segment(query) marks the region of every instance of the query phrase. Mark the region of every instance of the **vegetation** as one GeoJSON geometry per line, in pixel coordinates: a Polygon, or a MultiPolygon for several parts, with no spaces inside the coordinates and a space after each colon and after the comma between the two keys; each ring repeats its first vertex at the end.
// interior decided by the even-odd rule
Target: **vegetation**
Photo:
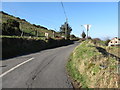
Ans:
{"type": "Polygon", "coordinates": [[[72,29],[66,21],[63,25],[61,25],[60,29],[60,33],[64,35],[65,35],[66,39],[70,39],[70,34],[72,30],[72,29]]]}
{"type": "Polygon", "coordinates": [[[83,31],[81,35],[83,39],[84,38],[86,37],[86,36],[85,32],[83,31]]]}
{"type": "Polygon", "coordinates": [[[105,45],[109,46],[108,45],[108,44],[110,41],[110,39],[107,39],[105,43],[105,45]]]}
{"type": "Polygon", "coordinates": [[[118,64],[120,60],[120,57],[118,55],[118,48],[120,48],[120,47],[109,47],[105,46],[105,42],[100,41],[102,40],[97,40],[95,44],[95,40],[85,40],[87,41],[83,41],[78,47],[77,46],[71,55],[67,64],[67,69],[69,73],[69,74],[74,80],[74,84],[75,82],[77,83],[77,87],[82,88],[86,88],[84,87],[91,88],[120,88],[119,81],[119,77],[117,67],[118,69],[118,64]]]}
{"type": "Polygon", "coordinates": [[[7,22],[8,23],[2,23],[2,35],[15,35],[20,36],[21,34],[21,32],[19,26],[19,22],[17,22],[17,21],[12,19],[8,19],[7,22]]]}
{"type": "Polygon", "coordinates": [[[77,37],[73,34],[71,35],[70,36],[70,40],[78,41],[79,39],[79,37],[77,37]]]}
{"type": "Polygon", "coordinates": [[[5,59],[13,57],[20,55],[28,54],[30,53],[37,52],[44,49],[59,47],[60,46],[72,44],[73,42],[69,40],[61,39],[57,40],[50,38],[46,40],[43,39],[42,41],[41,38],[35,37],[30,38],[32,37],[27,37],[11,36],[1,36],[0,38],[2,38],[2,59],[5,59]]]}
{"type": "MultiPolygon", "coordinates": [[[[0,26],[2,27],[2,35],[0,37],[2,40],[1,45],[2,43],[2,59],[4,59],[17,56],[35,52],[45,49],[52,48],[65,45],[72,44],[73,42],[74,41],[66,40],[65,39],[60,37],[60,33],[50,29],[49,31],[48,28],[44,27],[39,25],[31,24],[24,19],[20,19],[19,17],[15,17],[6,13],[2,11],[1,10],[0,15],[3,17],[1,18],[0,18],[2,22],[0,22],[0,26]],[[45,33],[48,33],[49,35],[49,36],[46,40],[45,33]],[[54,31],[54,35],[53,33],[54,31]],[[56,38],[57,37],[59,38],[56,38]]],[[[67,30],[70,30],[70,26],[69,29],[67,30]]],[[[66,25],[68,26],[68,24],[66,25]]]]}
{"type": "Polygon", "coordinates": [[[0,19],[2,22],[0,22],[0,26],[2,27],[1,31],[2,29],[2,35],[6,35],[11,36],[11,35],[16,36],[14,35],[19,36],[29,36],[36,37],[36,36],[38,37],[45,38],[45,33],[48,33],[49,35],[49,37],[54,37],[54,38],[58,37],[65,36],[68,38],[70,38],[70,34],[72,30],[68,23],[66,21],[60,28],[60,32],[57,32],[54,30],[49,29],[43,26],[39,25],[32,24],[27,21],[24,19],[20,19],[19,17],[15,17],[6,13],[2,11],[1,10],[0,15],[3,17],[1,18],[0,19]],[[54,31],[54,36],[53,34],[54,31]]]}
{"type": "MultiPolygon", "coordinates": [[[[2,18],[0,18],[0,20],[3,22],[0,22],[0,25],[3,25],[0,27],[4,27],[2,28],[3,34],[4,35],[9,35],[7,34],[11,35],[11,34],[10,33],[10,32],[15,31],[17,31],[18,34],[19,31],[20,35],[23,31],[23,36],[32,36],[45,37],[45,33],[49,33],[49,36],[52,37],[53,35],[52,31],[48,30],[46,27],[38,25],[32,24],[31,24],[24,19],[20,19],[19,17],[15,17],[6,13],[2,11],[0,12],[0,16],[2,16],[2,18]],[[8,27],[7,23],[13,23],[11,24],[15,25],[16,22],[16,25],[19,23],[19,28],[18,26],[13,26],[9,25],[8,27]],[[36,33],[37,31],[37,35],[36,33]]],[[[56,32],[54,33],[59,36],[60,34],[56,32]]],[[[12,35],[15,35],[17,34],[15,34],[11,33],[13,34],[12,35]]]]}

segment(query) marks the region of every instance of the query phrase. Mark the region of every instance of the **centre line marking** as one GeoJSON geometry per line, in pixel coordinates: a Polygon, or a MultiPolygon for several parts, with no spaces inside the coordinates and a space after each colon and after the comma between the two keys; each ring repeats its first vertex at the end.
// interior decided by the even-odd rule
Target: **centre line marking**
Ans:
{"type": "Polygon", "coordinates": [[[24,64],[34,59],[35,58],[31,58],[19,64],[12,68],[0,75],[0,78],[4,76],[10,72],[14,70],[24,64]]]}

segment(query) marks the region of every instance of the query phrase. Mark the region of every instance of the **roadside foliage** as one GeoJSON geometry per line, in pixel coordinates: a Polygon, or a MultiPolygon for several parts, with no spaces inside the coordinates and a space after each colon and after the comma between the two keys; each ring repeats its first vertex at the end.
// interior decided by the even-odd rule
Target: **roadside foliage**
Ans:
{"type": "Polygon", "coordinates": [[[67,69],[69,73],[70,77],[72,77],[73,81],[73,84],[77,83],[77,87],[82,88],[86,88],[84,87],[91,88],[120,88],[119,77],[118,64],[120,60],[119,53],[119,51],[120,47],[116,46],[115,47],[111,47],[105,46],[103,42],[101,43],[94,43],[94,41],[92,40],[85,40],[87,41],[83,41],[79,46],[77,46],[69,58],[69,60],[67,64],[67,69]]]}

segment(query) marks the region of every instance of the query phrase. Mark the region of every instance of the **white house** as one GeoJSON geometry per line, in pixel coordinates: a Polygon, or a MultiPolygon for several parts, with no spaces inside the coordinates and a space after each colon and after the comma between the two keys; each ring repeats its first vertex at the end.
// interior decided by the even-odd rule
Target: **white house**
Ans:
{"type": "Polygon", "coordinates": [[[120,46],[120,38],[115,37],[115,38],[112,39],[108,44],[108,46],[120,46]]]}

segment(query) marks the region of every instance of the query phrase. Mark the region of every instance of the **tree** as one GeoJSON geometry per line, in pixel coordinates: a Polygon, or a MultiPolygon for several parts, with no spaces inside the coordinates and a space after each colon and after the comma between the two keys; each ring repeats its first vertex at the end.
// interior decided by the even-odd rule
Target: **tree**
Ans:
{"type": "Polygon", "coordinates": [[[16,27],[19,28],[19,22],[15,21],[17,20],[12,19],[8,19],[7,22],[8,25],[12,27],[16,27]]]}
{"type": "Polygon", "coordinates": [[[65,35],[66,39],[69,39],[70,38],[70,34],[72,30],[72,29],[66,21],[63,25],[61,25],[60,29],[60,33],[65,35]]]}
{"type": "Polygon", "coordinates": [[[5,35],[20,35],[21,33],[20,29],[19,28],[19,22],[15,21],[17,20],[12,19],[8,19],[7,22],[8,23],[3,23],[2,26],[2,34],[5,35]]]}
{"type": "Polygon", "coordinates": [[[105,41],[105,45],[108,46],[108,44],[110,41],[110,39],[108,39],[105,41]]]}
{"type": "Polygon", "coordinates": [[[85,32],[83,31],[81,35],[83,39],[84,38],[86,37],[86,36],[85,32]]]}

